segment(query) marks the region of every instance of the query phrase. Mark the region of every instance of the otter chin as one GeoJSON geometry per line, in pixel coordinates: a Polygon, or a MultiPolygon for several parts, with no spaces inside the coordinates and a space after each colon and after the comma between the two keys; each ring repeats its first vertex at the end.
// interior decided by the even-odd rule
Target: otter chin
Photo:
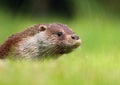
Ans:
{"type": "Polygon", "coordinates": [[[0,58],[8,58],[6,57],[10,54],[12,54],[14,58],[28,58],[32,59],[37,58],[41,58],[49,56],[56,56],[56,57],[61,55],[64,54],[72,52],[72,51],[81,45],[81,40],[71,29],[71,28],[66,25],[65,25],[58,23],[54,23],[50,24],[37,24],[27,28],[27,29],[21,32],[15,34],[9,37],[0,47],[0,58]]]}

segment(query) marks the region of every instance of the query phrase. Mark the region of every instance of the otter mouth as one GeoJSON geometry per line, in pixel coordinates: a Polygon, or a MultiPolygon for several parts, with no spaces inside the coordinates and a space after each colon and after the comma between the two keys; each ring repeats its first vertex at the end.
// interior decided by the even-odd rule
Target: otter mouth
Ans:
{"type": "Polygon", "coordinates": [[[77,43],[71,46],[68,45],[58,46],[57,50],[58,48],[57,53],[60,54],[66,54],[71,52],[75,49],[80,46],[80,43],[77,43]]]}

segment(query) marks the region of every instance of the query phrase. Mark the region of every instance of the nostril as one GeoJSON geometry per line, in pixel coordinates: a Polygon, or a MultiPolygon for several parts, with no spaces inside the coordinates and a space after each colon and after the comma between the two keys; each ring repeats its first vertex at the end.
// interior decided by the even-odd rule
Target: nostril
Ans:
{"type": "Polygon", "coordinates": [[[80,39],[79,36],[73,35],[75,36],[71,36],[71,38],[76,40],[80,39]]]}
{"type": "Polygon", "coordinates": [[[70,37],[73,39],[75,39],[75,37],[73,36],[70,37]]]}

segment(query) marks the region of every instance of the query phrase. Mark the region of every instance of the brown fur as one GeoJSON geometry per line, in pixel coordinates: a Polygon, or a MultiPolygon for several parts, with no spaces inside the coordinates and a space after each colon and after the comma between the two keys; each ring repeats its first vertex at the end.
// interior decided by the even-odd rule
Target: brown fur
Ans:
{"type": "Polygon", "coordinates": [[[6,54],[7,56],[12,47],[13,46],[22,39],[20,38],[22,37],[18,36],[20,34],[15,34],[17,35],[11,35],[13,36],[9,37],[7,41],[5,41],[5,43],[0,46],[0,58],[5,58],[6,54]]]}
{"type": "Polygon", "coordinates": [[[6,58],[4,57],[10,53],[8,52],[12,49],[12,45],[13,46],[17,45],[15,44],[22,40],[22,38],[26,38],[27,36],[31,36],[37,34],[35,33],[39,32],[39,29],[36,28],[40,25],[35,25],[31,27],[20,33],[15,34],[9,37],[5,42],[6,43],[3,43],[0,47],[0,58],[6,58]]]}
{"type": "MultiPolygon", "coordinates": [[[[20,42],[23,38],[27,38],[25,37],[36,35],[34,34],[39,33],[40,30],[39,27],[41,24],[36,24],[38,25],[33,25],[33,26],[28,28],[24,31],[19,33],[17,33],[9,37],[0,47],[0,58],[6,58],[6,57],[9,53],[11,51],[12,47],[15,47],[19,41],[20,42]]],[[[70,35],[74,34],[72,30],[67,28],[70,28],[65,25],[56,23],[52,23],[54,24],[42,24],[48,27],[46,28],[48,28],[50,33],[48,34],[53,34],[57,32],[61,29],[65,31],[66,34],[72,34],[70,35]]],[[[64,37],[65,36],[61,37],[63,40],[64,37]]]]}

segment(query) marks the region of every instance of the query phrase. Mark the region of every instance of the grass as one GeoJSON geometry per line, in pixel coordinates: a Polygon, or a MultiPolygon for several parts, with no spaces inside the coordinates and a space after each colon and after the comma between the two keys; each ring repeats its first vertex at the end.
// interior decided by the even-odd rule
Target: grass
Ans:
{"type": "Polygon", "coordinates": [[[78,17],[70,22],[65,21],[61,19],[56,18],[52,19],[52,18],[39,19],[35,19],[25,16],[17,16],[13,17],[12,15],[8,14],[0,13],[0,42],[2,43],[7,37],[13,33],[15,33],[22,30],[28,26],[32,24],[39,23],[45,23],[54,22],[54,21],[67,23],[80,37],[81,35],[82,42],[83,42],[81,47],[77,49],[73,52],[69,54],[64,55],[57,59],[53,59],[41,61],[28,61],[24,60],[20,61],[15,61],[7,59],[5,60],[0,60],[0,85],[120,85],[120,80],[119,82],[120,76],[120,52],[119,54],[120,47],[120,43],[119,45],[120,40],[119,35],[120,37],[120,25],[119,23],[120,21],[111,17],[104,16],[90,17],[80,19],[79,17],[78,17]]]}

